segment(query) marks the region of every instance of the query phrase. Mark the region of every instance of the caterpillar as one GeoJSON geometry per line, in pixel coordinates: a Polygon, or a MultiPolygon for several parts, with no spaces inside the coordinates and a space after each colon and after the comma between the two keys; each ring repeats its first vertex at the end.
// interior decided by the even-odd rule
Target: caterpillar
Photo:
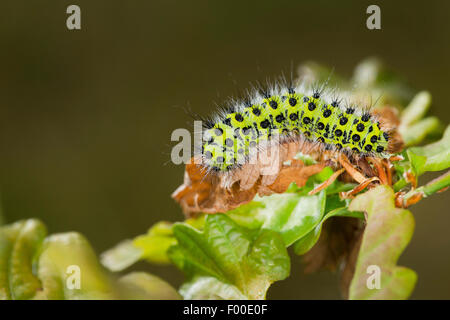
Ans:
{"type": "Polygon", "coordinates": [[[345,154],[352,157],[384,157],[388,155],[390,148],[389,129],[384,127],[376,115],[367,108],[354,104],[342,103],[343,98],[339,99],[328,93],[324,89],[308,88],[303,85],[289,85],[281,83],[269,86],[265,89],[255,88],[242,100],[231,100],[225,108],[212,118],[204,121],[203,136],[200,154],[202,166],[209,172],[224,173],[234,169],[249,161],[252,148],[258,150],[276,140],[280,141],[302,139],[320,145],[323,149],[345,154]]]}

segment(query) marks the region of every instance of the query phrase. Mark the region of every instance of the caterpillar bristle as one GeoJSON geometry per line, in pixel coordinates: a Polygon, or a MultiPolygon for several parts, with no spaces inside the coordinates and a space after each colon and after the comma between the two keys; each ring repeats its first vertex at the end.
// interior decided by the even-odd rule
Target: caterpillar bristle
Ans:
{"type": "Polygon", "coordinates": [[[209,173],[227,173],[239,168],[250,159],[249,149],[256,147],[257,152],[263,151],[268,144],[298,141],[304,141],[311,144],[312,148],[334,153],[343,153],[352,158],[371,157],[383,157],[392,150],[391,143],[391,130],[380,125],[380,120],[367,107],[357,103],[349,101],[335,89],[329,90],[326,84],[308,86],[301,84],[294,85],[292,78],[289,82],[283,74],[275,83],[267,80],[263,86],[259,81],[249,89],[243,97],[238,99],[229,99],[228,103],[222,105],[217,115],[204,123],[204,140],[202,146],[202,164],[209,173]]]}
{"type": "Polygon", "coordinates": [[[213,128],[215,124],[215,123],[212,119],[206,118],[202,118],[204,119],[199,119],[202,121],[203,127],[203,128],[207,130],[213,128]]]}

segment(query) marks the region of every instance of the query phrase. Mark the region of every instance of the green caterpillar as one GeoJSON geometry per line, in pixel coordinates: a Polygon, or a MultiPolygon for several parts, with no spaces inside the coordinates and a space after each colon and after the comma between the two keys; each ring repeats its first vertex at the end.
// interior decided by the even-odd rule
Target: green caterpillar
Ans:
{"type": "Polygon", "coordinates": [[[250,97],[241,102],[232,102],[228,108],[216,116],[214,120],[206,121],[201,149],[202,164],[208,171],[221,172],[226,172],[240,166],[249,159],[250,150],[263,146],[275,141],[274,137],[279,137],[278,141],[289,139],[302,139],[319,144],[326,150],[334,150],[338,152],[344,152],[348,155],[361,157],[370,156],[384,157],[388,152],[389,135],[387,130],[383,130],[376,116],[368,111],[356,106],[341,106],[339,100],[327,98],[320,90],[311,89],[308,95],[302,86],[293,86],[279,85],[269,89],[256,91],[250,97]]]}

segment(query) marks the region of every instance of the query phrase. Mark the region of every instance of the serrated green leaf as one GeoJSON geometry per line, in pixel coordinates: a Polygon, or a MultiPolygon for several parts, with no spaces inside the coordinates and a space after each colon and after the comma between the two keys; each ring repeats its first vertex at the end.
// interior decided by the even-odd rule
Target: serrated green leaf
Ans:
{"type": "Polygon", "coordinates": [[[179,223],[181,224],[175,224],[173,230],[178,243],[178,245],[171,247],[168,252],[170,258],[175,265],[186,273],[188,277],[192,277],[196,274],[212,276],[221,279],[225,280],[226,278],[219,265],[214,261],[214,253],[205,240],[202,233],[192,227],[179,223]]]}
{"type": "MultiPolygon", "coordinates": [[[[289,275],[289,260],[284,243],[280,235],[270,230],[262,230],[258,233],[240,226],[224,214],[216,214],[207,216],[204,230],[201,232],[185,224],[176,224],[173,229],[178,244],[170,248],[169,256],[176,265],[185,272],[190,280],[190,286],[198,286],[193,279],[203,279],[211,276],[221,283],[226,284],[228,289],[232,286],[237,287],[241,294],[250,299],[264,299],[268,287],[272,282],[283,279],[289,275]]],[[[203,294],[205,294],[204,289],[201,285],[203,294]]]]}
{"type": "Polygon", "coordinates": [[[365,211],[367,215],[367,223],[356,263],[354,275],[350,285],[349,299],[407,299],[415,286],[417,276],[414,271],[404,267],[396,266],[399,257],[408,244],[412,236],[414,227],[414,218],[408,210],[396,208],[394,202],[394,192],[387,186],[381,185],[358,196],[350,203],[349,210],[354,211],[365,211]],[[371,267],[381,271],[380,276],[380,288],[369,288],[368,284],[371,280],[371,267]]]}
{"type": "Polygon", "coordinates": [[[306,193],[313,188],[306,187],[301,193],[297,192],[287,192],[283,194],[275,194],[264,197],[257,197],[250,203],[240,207],[227,213],[227,215],[240,225],[254,229],[261,228],[275,231],[280,233],[287,247],[305,235],[315,227],[322,217],[325,209],[326,201],[326,195],[325,191],[310,196],[306,193]]]}
{"type": "Polygon", "coordinates": [[[343,183],[339,181],[335,181],[324,190],[317,194],[311,196],[307,193],[320,183],[325,181],[334,173],[331,168],[327,167],[319,173],[309,178],[305,186],[299,188],[294,184],[283,194],[275,194],[270,196],[262,197],[256,196],[253,201],[236,209],[227,212],[227,215],[240,225],[253,229],[262,228],[279,232],[287,246],[308,235],[317,226],[324,216],[324,212],[329,212],[335,209],[349,206],[349,200],[341,200],[338,192],[351,190],[356,185],[343,183]]]}
{"type": "Polygon", "coordinates": [[[246,263],[249,269],[249,281],[246,281],[247,288],[244,292],[251,297],[258,299],[264,299],[266,295],[266,291],[273,282],[287,278],[290,272],[290,260],[286,250],[285,245],[280,234],[270,230],[262,230],[258,237],[254,240],[251,250],[248,255],[246,263]]]}
{"type": "Polygon", "coordinates": [[[444,133],[443,137],[438,141],[434,143],[421,147],[414,147],[407,150],[407,154],[410,161],[413,169],[416,175],[420,175],[428,171],[438,171],[446,169],[450,167],[450,126],[448,126],[444,133]]]}

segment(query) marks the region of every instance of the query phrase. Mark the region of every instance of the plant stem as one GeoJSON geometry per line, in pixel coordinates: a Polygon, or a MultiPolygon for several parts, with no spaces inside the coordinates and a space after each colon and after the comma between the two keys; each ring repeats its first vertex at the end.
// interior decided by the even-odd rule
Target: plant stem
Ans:
{"type": "Polygon", "coordinates": [[[404,195],[404,200],[406,203],[408,199],[419,196],[426,197],[435,193],[445,188],[450,186],[450,171],[446,172],[446,173],[431,181],[425,185],[421,187],[414,189],[410,191],[404,195]]]}

